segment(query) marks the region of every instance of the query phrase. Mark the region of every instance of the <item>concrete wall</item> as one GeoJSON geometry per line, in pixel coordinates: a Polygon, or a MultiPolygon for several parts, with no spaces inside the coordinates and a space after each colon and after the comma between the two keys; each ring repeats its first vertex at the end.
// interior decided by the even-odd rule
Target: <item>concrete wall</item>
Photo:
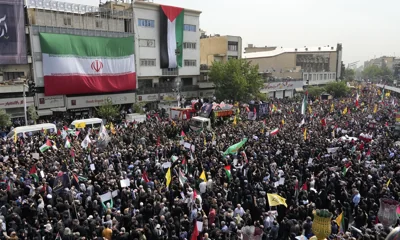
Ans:
{"type": "Polygon", "coordinates": [[[200,39],[200,60],[201,64],[205,64],[209,66],[214,62],[214,55],[220,55],[225,59],[227,55],[228,47],[228,41],[227,36],[222,36],[220,37],[213,37],[200,39]]]}

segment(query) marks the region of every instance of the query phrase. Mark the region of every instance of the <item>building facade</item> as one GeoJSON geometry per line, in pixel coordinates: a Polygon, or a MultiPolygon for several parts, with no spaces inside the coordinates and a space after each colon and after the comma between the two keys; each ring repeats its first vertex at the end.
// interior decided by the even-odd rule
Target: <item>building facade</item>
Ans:
{"type": "Polygon", "coordinates": [[[187,99],[199,97],[199,91],[198,80],[200,73],[200,36],[199,19],[201,12],[196,10],[187,9],[183,9],[183,38],[180,43],[176,38],[177,45],[172,53],[177,59],[181,59],[181,66],[170,68],[162,68],[163,64],[161,58],[164,40],[163,39],[163,13],[160,14],[161,5],[150,2],[142,1],[135,1],[134,6],[135,48],[137,49],[136,54],[138,87],[137,92],[137,101],[144,103],[153,103],[158,102],[159,107],[168,107],[176,106],[177,98],[181,97],[187,99]]]}
{"type": "Polygon", "coordinates": [[[297,92],[302,91],[303,86],[314,85],[321,85],[340,79],[342,68],[342,45],[337,43],[337,46],[312,47],[296,48],[291,49],[275,47],[257,47],[250,45],[245,49],[244,58],[253,64],[259,66],[259,70],[265,81],[264,87],[262,90],[263,93],[268,93],[270,97],[280,98],[291,97],[297,92]]]}
{"type": "MultiPolygon", "coordinates": [[[[162,10],[164,6],[146,1],[136,1],[132,3],[109,1],[99,7],[55,1],[29,0],[26,4],[27,27],[26,27],[28,52],[31,62],[25,66],[17,66],[26,69],[13,72],[26,76],[31,76],[37,94],[31,94],[28,100],[34,102],[39,116],[51,115],[58,113],[63,114],[67,113],[78,118],[91,116],[94,112],[94,108],[99,106],[106,101],[110,100],[115,104],[121,105],[126,109],[136,102],[143,103],[154,103],[152,107],[163,107],[176,106],[178,97],[191,98],[196,98],[200,96],[199,88],[197,84],[200,73],[200,44],[199,17],[201,12],[182,8],[182,26],[183,36],[180,43],[177,41],[176,59],[181,59],[181,65],[171,68],[162,68],[160,59],[161,53],[160,35],[163,30],[161,23],[162,10]],[[40,36],[42,33],[65,34],[86,37],[97,37],[118,38],[133,37],[136,79],[136,87],[124,91],[98,92],[83,94],[63,94],[49,96],[45,94],[44,67],[40,36]]],[[[181,9],[176,7],[165,6],[176,9],[181,9]]],[[[9,101],[16,102],[15,98],[9,101]]]]}
{"type": "Polygon", "coordinates": [[[213,62],[225,62],[231,59],[242,59],[242,38],[239,36],[234,36],[226,35],[228,36],[212,35],[206,35],[204,30],[201,35],[200,44],[200,72],[199,85],[201,97],[210,97],[214,95],[215,91],[213,83],[209,81],[208,77],[208,73],[213,62]]]}

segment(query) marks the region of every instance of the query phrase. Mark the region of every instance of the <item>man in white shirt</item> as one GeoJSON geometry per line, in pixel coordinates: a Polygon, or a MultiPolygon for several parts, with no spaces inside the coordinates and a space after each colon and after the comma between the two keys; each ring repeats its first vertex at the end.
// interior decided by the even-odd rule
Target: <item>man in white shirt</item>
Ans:
{"type": "Polygon", "coordinates": [[[238,205],[237,203],[237,208],[235,208],[234,213],[235,217],[238,213],[240,217],[242,217],[245,211],[244,210],[239,203],[238,205]]]}
{"type": "Polygon", "coordinates": [[[200,193],[202,194],[206,192],[207,184],[207,183],[203,181],[203,183],[202,181],[199,185],[200,193]]]}

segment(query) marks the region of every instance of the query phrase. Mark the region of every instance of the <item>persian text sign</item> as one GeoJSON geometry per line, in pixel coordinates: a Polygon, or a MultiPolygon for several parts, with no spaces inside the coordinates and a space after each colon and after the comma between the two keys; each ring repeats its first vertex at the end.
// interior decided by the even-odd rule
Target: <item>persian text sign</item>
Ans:
{"type": "Polygon", "coordinates": [[[264,85],[261,90],[265,92],[266,91],[270,91],[285,90],[289,90],[303,87],[303,81],[284,81],[280,82],[276,82],[264,83],[264,85]]]}

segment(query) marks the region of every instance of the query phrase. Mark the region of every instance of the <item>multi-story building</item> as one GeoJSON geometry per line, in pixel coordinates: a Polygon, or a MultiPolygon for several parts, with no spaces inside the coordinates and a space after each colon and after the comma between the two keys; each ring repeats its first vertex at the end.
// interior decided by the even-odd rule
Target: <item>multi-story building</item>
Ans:
{"type": "Polygon", "coordinates": [[[33,95],[29,92],[29,88],[26,84],[24,87],[24,82],[31,77],[32,74],[30,64],[32,60],[30,52],[26,50],[29,45],[26,40],[27,36],[24,21],[24,0],[16,0],[11,4],[1,3],[0,8],[0,108],[3,109],[14,118],[24,117],[24,92],[26,92],[26,106],[34,105],[34,100],[33,95]],[[13,16],[9,14],[13,12],[13,16]]]}
{"type": "MultiPolygon", "coordinates": [[[[130,108],[131,104],[137,102],[155,102],[162,106],[175,106],[178,95],[187,98],[199,97],[197,81],[200,74],[200,40],[199,21],[200,11],[161,5],[145,1],[138,1],[130,3],[122,3],[118,1],[108,1],[99,7],[58,1],[28,0],[26,4],[26,27],[21,28],[26,35],[26,42],[28,57],[25,53],[26,64],[0,64],[0,105],[4,105],[16,117],[23,117],[23,90],[21,82],[26,79],[32,81],[36,94],[26,88],[28,96],[26,104],[35,104],[37,111],[40,116],[50,115],[59,113],[63,114],[67,113],[77,118],[92,115],[94,108],[109,100],[126,108],[130,108]],[[136,74],[135,83],[130,89],[95,91],[82,93],[78,87],[76,93],[70,91],[65,94],[47,94],[45,79],[46,74],[40,36],[48,33],[86,37],[125,38],[132,37],[134,46],[134,67],[130,67],[136,74]],[[175,34],[171,34],[169,26],[175,24],[175,34]],[[171,21],[170,14],[174,15],[176,21],[171,21]]],[[[100,60],[99,65],[91,65],[92,70],[100,70],[103,66],[100,60]]]]}
{"type": "Polygon", "coordinates": [[[329,82],[338,80],[341,76],[342,64],[342,45],[337,43],[337,46],[311,47],[298,48],[266,47],[257,47],[250,45],[245,49],[244,58],[250,61],[251,64],[258,65],[260,73],[265,79],[264,89],[260,90],[264,93],[268,93],[270,97],[281,98],[288,97],[292,97],[295,92],[302,91],[304,85],[316,85],[325,84],[329,82]]]}
{"type": "MultiPolygon", "coordinates": [[[[172,38],[166,33],[167,27],[164,22],[165,12],[169,10],[159,4],[143,1],[136,1],[134,4],[135,40],[137,62],[137,75],[138,81],[137,102],[159,102],[159,107],[167,107],[176,105],[177,97],[180,96],[188,99],[193,98],[197,98],[199,94],[198,78],[200,74],[200,40],[199,17],[201,12],[196,10],[175,8],[170,8],[171,11],[181,11],[177,18],[176,22],[180,21],[184,24],[180,28],[173,26],[177,32],[183,30],[182,40],[175,34],[172,38]],[[176,57],[178,61],[176,66],[168,68],[165,58],[168,49],[169,60],[176,57]],[[177,44],[165,44],[171,41],[177,44]]],[[[168,65],[171,66],[170,60],[168,65]]]]}
{"type": "Polygon", "coordinates": [[[200,44],[200,77],[199,81],[200,95],[202,97],[211,97],[214,93],[214,85],[210,82],[208,78],[208,74],[210,67],[214,61],[219,62],[225,62],[231,59],[242,59],[242,38],[239,36],[232,36],[208,35],[203,31],[201,35],[200,44]]]}

